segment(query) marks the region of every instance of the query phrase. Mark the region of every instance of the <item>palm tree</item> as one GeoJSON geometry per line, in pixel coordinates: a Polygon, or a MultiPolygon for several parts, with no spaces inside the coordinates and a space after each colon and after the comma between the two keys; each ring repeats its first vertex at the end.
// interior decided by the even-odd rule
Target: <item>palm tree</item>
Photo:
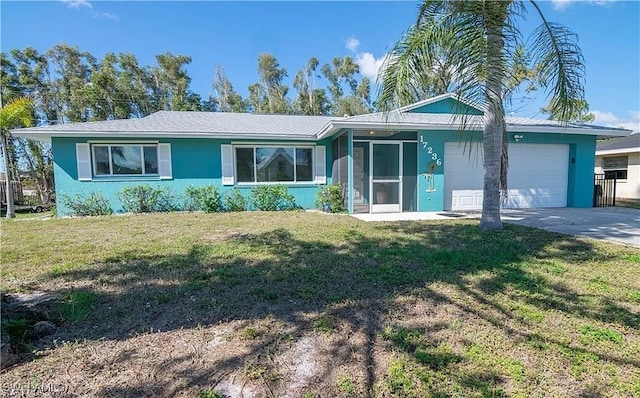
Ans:
{"type": "Polygon", "coordinates": [[[10,137],[10,130],[14,128],[31,126],[32,120],[31,112],[33,103],[32,100],[25,98],[19,98],[0,108],[0,131],[2,142],[2,155],[3,155],[6,180],[6,201],[7,205],[6,214],[7,219],[15,217],[13,192],[11,182],[9,156],[7,147],[10,137]]]}
{"type": "MultiPolygon", "coordinates": [[[[388,112],[406,101],[407,93],[414,93],[426,74],[433,74],[432,67],[445,55],[454,78],[453,90],[461,98],[472,102],[484,104],[485,110],[483,118],[484,184],[482,216],[480,225],[481,229],[500,229],[502,225],[500,218],[501,195],[506,196],[508,157],[504,108],[505,91],[511,76],[507,66],[524,44],[516,23],[517,18],[525,18],[527,10],[524,0],[468,0],[464,1],[426,0],[421,6],[417,21],[395,45],[386,60],[380,75],[381,89],[378,103],[381,109],[388,112]]],[[[540,84],[550,93],[549,111],[565,122],[576,110],[577,105],[584,100],[584,66],[581,51],[577,44],[577,36],[562,25],[547,21],[535,1],[529,3],[543,22],[533,33],[527,44],[540,84]]],[[[459,119],[462,130],[471,128],[461,114],[459,119]]]]}

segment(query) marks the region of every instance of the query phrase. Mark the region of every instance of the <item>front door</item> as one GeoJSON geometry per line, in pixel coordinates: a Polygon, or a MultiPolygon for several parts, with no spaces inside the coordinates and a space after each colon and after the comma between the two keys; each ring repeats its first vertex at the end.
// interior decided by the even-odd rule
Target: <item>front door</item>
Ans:
{"type": "Polygon", "coordinates": [[[370,170],[372,170],[370,183],[371,201],[371,213],[390,212],[400,212],[402,200],[402,167],[401,163],[402,155],[401,143],[393,143],[371,142],[370,151],[370,170]]]}

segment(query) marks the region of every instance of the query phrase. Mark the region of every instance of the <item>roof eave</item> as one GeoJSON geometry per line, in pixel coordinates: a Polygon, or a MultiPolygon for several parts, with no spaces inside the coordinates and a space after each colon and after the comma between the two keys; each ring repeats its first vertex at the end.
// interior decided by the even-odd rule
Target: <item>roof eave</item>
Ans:
{"type": "Polygon", "coordinates": [[[632,147],[630,148],[611,149],[607,150],[596,150],[596,156],[608,155],[621,154],[626,154],[631,153],[640,152],[640,147],[632,147]]]}
{"type": "MultiPolygon", "coordinates": [[[[265,133],[238,134],[226,133],[194,132],[164,132],[150,131],[140,132],[82,131],[30,131],[26,129],[22,129],[13,131],[13,136],[46,142],[51,142],[51,138],[67,138],[80,137],[109,139],[112,138],[143,138],[147,139],[152,138],[205,138],[228,139],[242,140],[243,139],[265,139],[265,133]]],[[[288,140],[315,141],[315,136],[312,134],[270,134],[267,139],[288,140]]]]}
{"type": "MultiPolygon", "coordinates": [[[[373,129],[382,127],[386,129],[395,130],[404,130],[408,129],[417,130],[442,130],[455,131],[459,130],[459,125],[453,124],[437,124],[385,122],[364,122],[332,121],[316,136],[318,140],[328,137],[343,129],[373,129]]],[[[595,130],[591,128],[544,126],[520,125],[507,125],[507,131],[510,133],[540,133],[563,134],[594,135],[608,137],[628,136],[632,130],[612,129],[601,129],[595,130]]],[[[482,126],[478,125],[478,129],[473,129],[473,125],[466,129],[476,131],[482,129],[482,126]]]]}

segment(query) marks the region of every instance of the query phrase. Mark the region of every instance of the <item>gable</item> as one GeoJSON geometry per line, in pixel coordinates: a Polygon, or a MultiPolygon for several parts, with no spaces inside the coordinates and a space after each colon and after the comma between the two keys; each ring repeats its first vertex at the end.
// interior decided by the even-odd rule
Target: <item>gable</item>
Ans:
{"type": "Polygon", "coordinates": [[[406,112],[415,113],[449,114],[451,114],[483,115],[483,112],[479,109],[463,103],[453,98],[448,97],[434,102],[424,104],[408,110],[406,112]]]}

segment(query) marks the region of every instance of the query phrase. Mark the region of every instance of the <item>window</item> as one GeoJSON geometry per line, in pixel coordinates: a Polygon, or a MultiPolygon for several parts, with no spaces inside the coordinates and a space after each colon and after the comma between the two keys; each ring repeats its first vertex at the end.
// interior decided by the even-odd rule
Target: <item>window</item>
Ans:
{"type": "Polygon", "coordinates": [[[309,147],[235,147],[235,161],[237,182],[241,183],[282,182],[309,182],[313,181],[313,148],[309,147]]]}
{"type": "Polygon", "coordinates": [[[93,145],[94,175],[98,176],[121,175],[158,175],[158,145],[100,145],[93,145]]]}
{"type": "Polygon", "coordinates": [[[628,160],[628,156],[619,156],[615,157],[607,157],[603,158],[603,163],[602,168],[604,172],[606,179],[627,179],[628,160]]]}

